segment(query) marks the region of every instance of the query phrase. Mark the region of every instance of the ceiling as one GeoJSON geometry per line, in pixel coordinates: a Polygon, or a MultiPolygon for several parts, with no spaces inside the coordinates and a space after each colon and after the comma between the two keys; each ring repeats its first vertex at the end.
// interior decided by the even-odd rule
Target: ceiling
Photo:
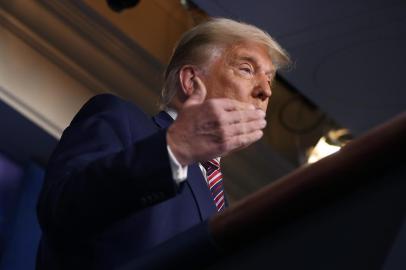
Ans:
{"type": "Polygon", "coordinates": [[[350,129],[353,134],[357,135],[386,120],[406,109],[406,93],[404,83],[406,68],[406,2],[402,0],[336,0],[332,1],[312,0],[286,0],[282,1],[262,0],[253,1],[233,0],[194,0],[193,2],[212,16],[230,17],[260,26],[274,36],[291,55],[295,65],[291,71],[280,74],[288,83],[318,106],[341,125],[350,129]]]}

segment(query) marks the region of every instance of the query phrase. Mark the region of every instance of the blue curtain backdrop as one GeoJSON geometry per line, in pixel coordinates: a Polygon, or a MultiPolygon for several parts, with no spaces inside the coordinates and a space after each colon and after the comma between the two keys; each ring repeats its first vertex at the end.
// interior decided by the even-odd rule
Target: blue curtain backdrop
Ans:
{"type": "Polygon", "coordinates": [[[0,270],[31,270],[35,269],[35,260],[38,244],[40,237],[40,230],[36,216],[36,203],[42,185],[44,173],[43,169],[33,163],[31,163],[24,167],[24,172],[22,176],[18,197],[12,211],[13,213],[10,218],[5,230],[6,234],[4,238],[3,247],[3,251],[0,258],[0,270]]]}
{"type": "Polygon", "coordinates": [[[10,223],[12,222],[15,211],[16,204],[20,195],[23,172],[23,168],[16,162],[7,156],[0,153],[0,255],[3,254],[4,247],[8,234],[9,236],[10,223]]]}

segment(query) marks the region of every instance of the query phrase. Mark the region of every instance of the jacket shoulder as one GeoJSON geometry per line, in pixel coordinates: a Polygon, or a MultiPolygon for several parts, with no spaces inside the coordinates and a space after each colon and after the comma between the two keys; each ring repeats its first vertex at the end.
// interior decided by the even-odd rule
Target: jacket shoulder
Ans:
{"type": "Polygon", "coordinates": [[[127,112],[127,113],[138,114],[142,116],[148,117],[143,111],[134,104],[117,96],[110,94],[99,94],[89,99],[82,107],[72,120],[71,124],[75,123],[93,116],[99,114],[113,114],[127,112]]]}

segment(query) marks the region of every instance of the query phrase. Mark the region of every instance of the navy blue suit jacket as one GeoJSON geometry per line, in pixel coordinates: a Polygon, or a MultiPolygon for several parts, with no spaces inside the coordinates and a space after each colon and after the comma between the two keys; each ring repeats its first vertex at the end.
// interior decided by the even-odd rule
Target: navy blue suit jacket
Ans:
{"type": "Polygon", "coordinates": [[[202,174],[197,164],[189,166],[187,180],[178,186],[174,183],[167,152],[166,129],[173,120],[163,111],[152,119],[131,103],[112,95],[104,94],[95,97],[88,101],[74,118],[64,133],[48,164],[45,180],[38,204],[38,215],[43,234],[39,248],[37,269],[112,269],[123,264],[146,251],[204,221],[217,212],[202,174]]]}

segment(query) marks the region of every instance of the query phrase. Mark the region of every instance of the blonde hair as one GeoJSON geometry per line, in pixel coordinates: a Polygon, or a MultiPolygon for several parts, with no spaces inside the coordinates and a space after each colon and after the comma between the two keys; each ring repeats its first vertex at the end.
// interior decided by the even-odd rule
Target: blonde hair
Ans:
{"type": "Polygon", "coordinates": [[[182,67],[187,64],[201,66],[207,63],[211,58],[211,52],[216,49],[221,48],[225,48],[238,42],[249,41],[259,43],[265,45],[268,49],[269,55],[276,69],[286,67],[290,64],[290,60],[286,51],[266,32],[252,25],[224,18],[214,18],[196,26],[185,33],[183,35],[177,44],[174,49],[168,65],[164,74],[164,84],[161,95],[160,106],[162,110],[168,105],[176,94],[179,88],[179,72],[182,67]]]}

